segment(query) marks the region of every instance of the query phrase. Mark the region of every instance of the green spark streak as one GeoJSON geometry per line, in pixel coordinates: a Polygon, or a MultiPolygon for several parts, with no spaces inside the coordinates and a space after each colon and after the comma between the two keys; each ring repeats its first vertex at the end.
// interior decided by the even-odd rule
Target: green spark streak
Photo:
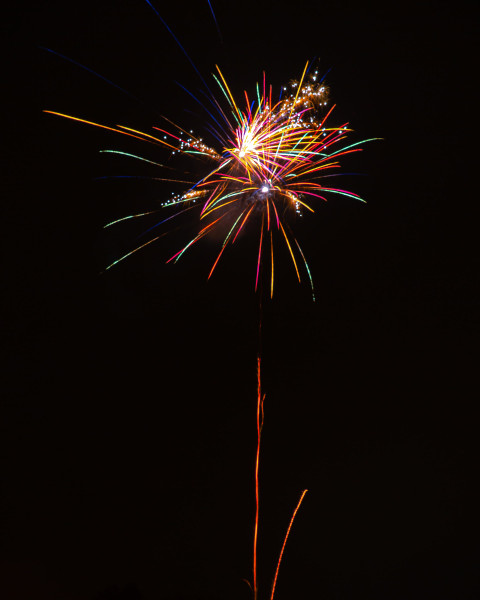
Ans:
{"type": "Polygon", "coordinates": [[[210,157],[211,157],[212,159],[212,155],[207,152],[196,151],[190,150],[183,150],[182,152],[185,154],[197,154],[202,156],[205,157],[205,156],[210,157]]]}
{"type": "Polygon", "coordinates": [[[155,162],[145,158],[130,153],[114,150],[100,150],[100,153],[110,153],[122,155],[137,159],[151,164],[165,168],[171,169],[171,167],[169,167],[160,163],[155,162]]]}
{"type": "Polygon", "coordinates": [[[234,105],[233,105],[231,100],[228,95],[223,86],[215,74],[212,73],[213,78],[214,78],[225,96],[229,104],[232,109],[232,114],[234,117],[239,126],[243,125],[242,124],[239,120],[234,110],[234,105]]]}
{"type": "MultiPolygon", "coordinates": [[[[214,207],[219,208],[217,205],[227,199],[231,197],[233,197],[244,194],[246,190],[240,190],[242,191],[228,193],[230,194],[223,195],[212,203],[211,205],[212,209],[214,207]]],[[[204,213],[207,214],[211,211],[209,206],[208,212],[204,213]]],[[[246,188],[249,190],[255,188],[246,188]]]]}
{"type": "Polygon", "coordinates": [[[371,138],[369,139],[363,140],[342,148],[335,152],[330,154],[326,154],[325,156],[330,157],[334,156],[351,148],[370,141],[380,140],[383,138],[371,138]]]}
{"type": "Polygon", "coordinates": [[[259,85],[257,81],[256,87],[258,103],[259,109],[262,105],[260,97],[260,94],[259,85]]]}
{"type": "Polygon", "coordinates": [[[360,197],[356,195],[341,191],[337,190],[333,190],[328,188],[322,187],[322,191],[330,193],[335,193],[352,198],[360,201],[366,203],[366,201],[360,197]]]}
{"type": "Polygon", "coordinates": [[[208,230],[206,227],[205,229],[186,245],[184,249],[177,255],[173,263],[177,263],[181,256],[185,253],[187,249],[204,236],[205,236],[208,230]]]}
{"type": "Polygon", "coordinates": [[[314,288],[313,281],[309,267],[302,250],[296,238],[294,238],[295,241],[301,255],[303,259],[309,278],[311,286],[312,292],[312,297],[314,302],[316,301],[314,288]]]}
{"type": "Polygon", "coordinates": [[[224,240],[221,251],[222,253],[230,238],[233,233],[235,228],[240,220],[243,216],[246,211],[246,208],[239,216],[234,223],[224,240]]]}
{"type": "Polygon", "coordinates": [[[145,216],[151,214],[153,214],[160,211],[160,209],[159,209],[151,211],[137,214],[133,215],[126,216],[104,225],[104,229],[122,221],[134,218],[145,216]]]}
{"type": "Polygon", "coordinates": [[[166,234],[165,233],[158,236],[156,237],[123,256],[115,261],[105,268],[104,272],[108,270],[112,267],[116,265],[120,262],[126,258],[130,256],[139,250],[143,248],[164,236],[166,234]]]}

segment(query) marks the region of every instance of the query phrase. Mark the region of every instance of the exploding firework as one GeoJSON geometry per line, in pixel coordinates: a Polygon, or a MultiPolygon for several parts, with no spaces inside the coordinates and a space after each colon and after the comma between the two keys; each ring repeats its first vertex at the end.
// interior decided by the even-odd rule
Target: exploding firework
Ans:
{"type": "MultiPolygon", "coordinates": [[[[332,126],[330,120],[334,106],[329,107],[329,90],[318,71],[306,64],[300,77],[274,93],[273,86],[267,85],[265,74],[250,98],[246,90],[241,103],[237,101],[219,67],[213,77],[219,89],[218,97],[212,94],[190,58],[185,54],[208,90],[205,103],[188,92],[202,107],[208,115],[205,127],[214,143],[207,143],[200,137],[163,116],[163,127],[154,126],[149,133],[121,125],[107,125],[52,111],[45,112],[98,127],[151,144],[168,153],[169,166],[142,156],[119,150],[103,150],[146,162],[168,171],[153,179],[183,185],[183,191],[173,195],[154,210],[130,214],[108,223],[106,227],[132,219],[138,219],[170,209],[172,213],[151,225],[146,233],[151,235],[161,224],[167,228],[171,220],[190,211],[196,211],[199,229],[191,240],[166,261],[175,263],[193,246],[202,239],[216,232],[215,238],[222,241],[207,275],[211,277],[227,247],[234,245],[242,231],[251,231],[258,241],[255,277],[255,291],[263,275],[268,279],[269,296],[273,296],[276,248],[278,242],[286,245],[299,282],[306,273],[310,283],[314,300],[313,282],[309,267],[302,249],[292,230],[292,221],[306,212],[314,212],[317,201],[326,201],[329,194],[339,194],[352,199],[363,201],[359,195],[349,191],[324,185],[323,181],[340,168],[340,157],[362,150],[360,146],[369,140],[347,143],[346,139],[351,130],[348,123],[332,126]],[[180,178],[172,174],[174,160],[181,156],[200,161],[200,174],[196,178],[184,170],[180,178]]],[[[259,469],[264,396],[261,389],[260,351],[257,357],[257,442],[255,466],[255,514],[253,544],[253,566],[251,586],[254,600],[258,600],[257,550],[259,523],[259,469]]],[[[273,600],[280,566],[292,525],[307,490],[304,490],[293,513],[282,545],[269,600],[273,600]]],[[[162,237],[162,231],[108,265],[107,270],[162,237]]],[[[185,53],[183,48],[154,7],[147,1],[185,53]]],[[[261,328],[261,313],[260,309],[259,340],[261,328]]]]}
{"type": "MultiPolygon", "coordinates": [[[[154,178],[186,185],[184,191],[163,202],[160,211],[172,206],[175,213],[155,225],[160,225],[189,210],[198,209],[199,231],[190,241],[167,260],[176,262],[197,242],[215,230],[223,232],[223,241],[208,274],[209,279],[227,247],[234,244],[242,230],[255,228],[258,241],[255,281],[256,290],[261,272],[268,272],[270,297],[274,289],[274,249],[279,238],[287,246],[298,280],[302,279],[302,268],[307,275],[313,290],[312,276],[303,252],[291,228],[292,216],[313,212],[316,201],[326,201],[328,194],[338,194],[362,201],[359,195],[352,192],[323,185],[322,179],[340,167],[339,159],[347,154],[361,150],[360,145],[368,140],[348,144],[344,141],[351,130],[347,123],[331,127],[329,122],[334,106],[328,108],[328,89],[316,70],[310,69],[307,63],[299,80],[281,88],[278,98],[274,102],[272,85],[267,86],[264,73],[262,83],[256,85],[256,94],[252,99],[244,92],[244,108],[240,108],[219,68],[213,76],[220,91],[220,100],[210,94],[208,101],[211,106],[202,105],[209,115],[208,130],[218,143],[217,148],[207,144],[199,137],[163,117],[167,125],[160,127],[154,126],[151,134],[123,126],[110,126],[51,111],[46,112],[102,128],[160,146],[174,156],[182,155],[201,160],[205,175],[198,180],[154,178]]],[[[108,269],[161,237],[157,235],[109,265],[108,269]]],[[[153,214],[155,210],[126,216],[107,224],[111,226],[125,220],[153,214]]],[[[134,158],[152,163],[150,159],[130,154],[134,158]]],[[[114,149],[116,154],[128,154],[114,149]]]]}

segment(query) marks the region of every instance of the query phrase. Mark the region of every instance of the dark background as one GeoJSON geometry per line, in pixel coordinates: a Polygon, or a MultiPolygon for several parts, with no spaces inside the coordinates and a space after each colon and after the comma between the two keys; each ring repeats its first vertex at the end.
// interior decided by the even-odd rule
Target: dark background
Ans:
{"type": "MultiPolygon", "coordinates": [[[[245,236],[220,264],[213,280],[205,281],[219,244],[214,240],[197,246],[175,266],[164,264],[194,230],[191,222],[102,275],[103,267],[134,247],[146,225],[136,222],[102,230],[107,221],[156,206],[175,187],[145,180],[98,180],[102,175],[159,175],[159,170],[97,151],[114,148],[164,161],[163,151],[118,135],[41,113],[44,108],[108,124],[122,124],[147,131],[164,115],[203,134],[201,109],[174,81],[197,93],[202,83],[168,32],[144,1],[23,2],[4,19],[4,131],[10,133],[4,145],[3,218],[2,338],[5,342],[1,435],[0,594],[8,600],[246,599],[252,596],[242,578],[251,578],[257,344],[259,295],[254,293],[256,238],[245,236]],[[138,98],[133,97],[41,47],[49,48],[87,66],[138,98]]],[[[301,489],[309,489],[289,539],[275,598],[472,599],[479,596],[478,458],[478,331],[475,124],[477,116],[477,2],[338,2],[213,1],[223,40],[219,38],[206,1],[156,2],[157,7],[210,85],[214,64],[219,64],[236,94],[253,87],[264,71],[275,89],[300,75],[306,60],[318,56],[336,107],[332,120],[353,126],[352,141],[382,136],[345,161],[343,184],[366,199],[367,205],[336,196],[294,226],[313,273],[317,299],[313,304],[307,283],[298,286],[289,257],[279,250],[276,295],[263,306],[263,385],[267,400],[261,470],[262,500],[259,565],[261,598],[266,599],[282,540],[301,489]]]]}

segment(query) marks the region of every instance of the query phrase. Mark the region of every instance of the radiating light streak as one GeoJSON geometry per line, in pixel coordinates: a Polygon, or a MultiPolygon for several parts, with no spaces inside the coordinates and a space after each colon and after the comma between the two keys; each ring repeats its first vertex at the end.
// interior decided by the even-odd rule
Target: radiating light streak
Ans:
{"type": "Polygon", "coordinates": [[[136,97],[126,90],[97,72],[74,60],[60,53],[48,48],[41,46],[39,48],[55,55],[73,64],[90,73],[116,88],[133,99],[142,103],[143,103],[140,99],[136,97]]]}
{"type": "Polygon", "coordinates": [[[152,239],[128,253],[124,255],[106,267],[104,271],[108,270],[136,252],[142,249],[151,244],[162,237],[166,235],[166,233],[162,233],[162,234],[152,239]]]}
{"type": "Polygon", "coordinates": [[[98,152],[103,153],[110,153],[114,154],[121,155],[137,159],[144,162],[158,166],[162,168],[171,169],[173,170],[172,167],[167,166],[163,164],[147,159],[143,157],[126,152],[124,152],[116,150],[101,150],[98,152]]]}

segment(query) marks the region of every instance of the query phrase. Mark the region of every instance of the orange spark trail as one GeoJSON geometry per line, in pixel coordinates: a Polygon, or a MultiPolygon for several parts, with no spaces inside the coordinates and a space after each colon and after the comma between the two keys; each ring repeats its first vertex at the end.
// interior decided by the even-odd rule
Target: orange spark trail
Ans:
{"type": "Polygon", "coordinates": [[[280,566],[282,559],[287,540],[292,526],[297,513],[299,509],[304,497],[308,490],[306,488],[302,493],[298,503],[295,509],[289,524],[284,540],[281,550],[278,562],[271,593],[270,600],[273,600],[275,591],[276,583],[280,566]]]}
{"type": "Polygon", "coordinates": [[[261,359],[259,354],[257,360],[257,446],[255,470],[255,483],[256,505],[254,532],[253,559],[253,582],[254,600],[257,600],[258,595],[257,576],[257,545],[258,533],[259,511],[259,461],[260,455],[261,433],[263,425],[263,409],[264,395],[262,398],[261,389],[261,359]]]}

